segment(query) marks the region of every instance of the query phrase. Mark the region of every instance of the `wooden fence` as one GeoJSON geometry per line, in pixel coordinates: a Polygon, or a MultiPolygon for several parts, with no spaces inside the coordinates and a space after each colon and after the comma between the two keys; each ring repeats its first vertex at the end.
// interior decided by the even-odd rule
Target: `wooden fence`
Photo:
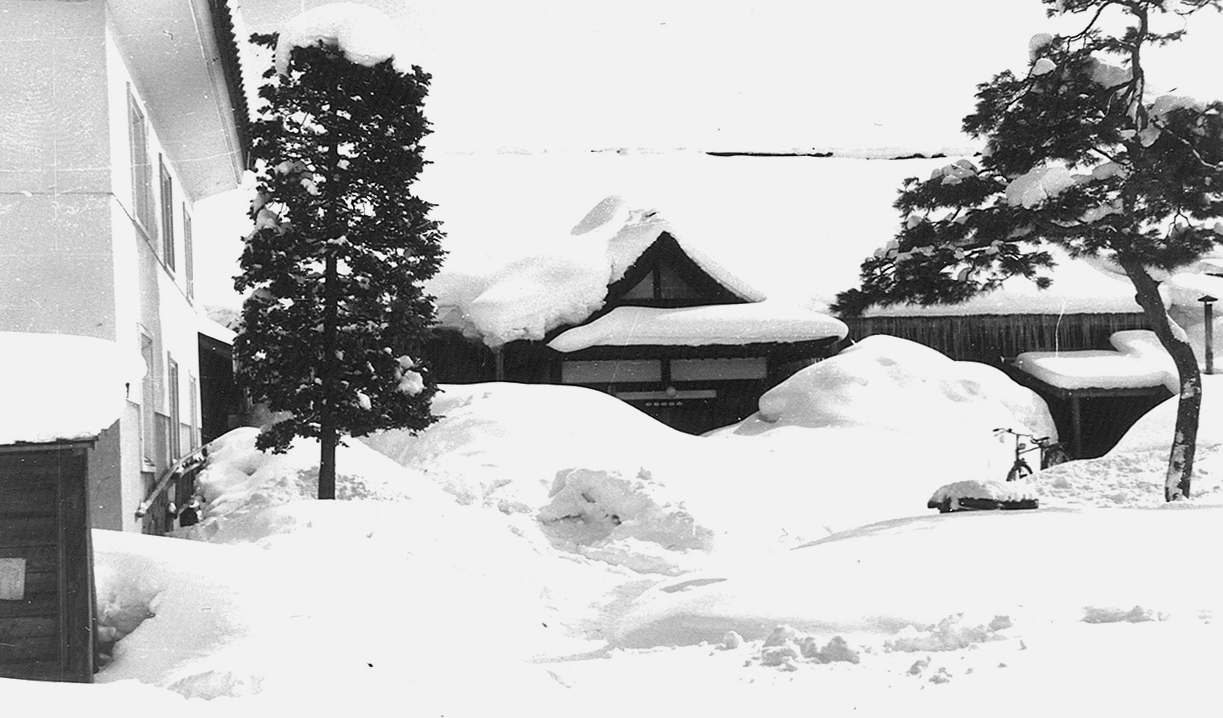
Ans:
{"type": "Polygon", "coordinates": [[[998,366],[1026,351],[1064,351],[1094,349],[1110,349],[1109,337],[1116,331],[1150,328],[1142,313],[1111,313],[1107,314],[1030,314],[998,315],[865,317],[846,320],[849,330],[848,340],[856,341],[874,334],[890,335],[914,341],[938,350],[953,359],[978,361],[998,366]]]}

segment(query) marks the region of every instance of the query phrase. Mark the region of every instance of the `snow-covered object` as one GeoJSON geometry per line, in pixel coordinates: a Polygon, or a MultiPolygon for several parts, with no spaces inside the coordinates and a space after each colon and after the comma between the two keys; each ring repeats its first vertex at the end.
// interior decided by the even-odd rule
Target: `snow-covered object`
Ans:
{"type": "Polygon", "coordinates": [[[731,274],[680,238],[655,209],[635,208],[620,196],[610,196],[600,202],[565,236],[548,244],[530,256],[510,263],[495,273],[481,291],[468,301],[463,314],[473,333],[493,347],[519,339],[539,340],[552,328],[581,322],[603,306],[609,284],[620,279],[641,254],[665,231],[670,232],[684,250],[699,266],[738,296],[749,301],[760,301],[764,296],[731,274]]]}
{"type": "Polygon", "coordinates": [[[1200,111],[1205,111],[1206,103],[1193,97],[1166,94],[1157,97],[1150,108],[1149,115],[1152,120],[1158,120],[1175,110],[1188,108],[1200,111]]]}
{"type": "Polygon", "coordinates": [[[1034,63],[1031,72],[1034,76],[1039,76],[1047,74],[1055,70],[1057,66],[1050,58],[1041,58],[1034,63]]]}
{"type": "Polygon", "coordinates": [[[949,431],[949,425],[970,425],[987,432],[999,427],[1012,427],[1025,433],[1056,437],[1056,428],[1044,402],[1033,392],[1015,383],[999,369],[975,362],[956,361],[918,343],[885,335],[871,335],[834,356],[804,369],[761,396],[759,418],[767,423],[810,427],[863,425],[900,430],[912,430],[923,425],[939,431],[949,431]]]}
{"type": "Polygon", "coordinates": [[[1128,330],[1114,333],[1109,340],[1116,350],[1037,351],[1021,353],[1014,362],[1018,368],[1050,385],[1069,390],[1090,388],[1111,389],[1167,386],[1173,392],[1177,388],[1178,374],[1171,359],[1153,332],[1146,330],[1128,330]]]}
{"type": "Polygon", "coordinates": [[[129,386],[138,387],[146,369],[137,353],[124,351],[114,342],[96,338],[59,334],[0,332],[0,444],[48,442],[95,437],[121,417],[126,405],[129,386]]]}
{"type": "Polygon", "coordinates": [[[1039,498],[1030,483],[1023,481],[978,480],[965,480],[944,485],[935,491],[929,500],[928,505],[938,505],[950,501],[952,509],[956,508],[956,502],[962,499],[981,499],[1002,502],[1030,501],[1039,498]]]}
{"type": "Polygon", "coordinates": [[[1031,37],[1029,41],[1029,59],[1034,61],[1039,51],[1051,44],[1054,38],[1050,33],[1039,33],[1031,37]]]}
{"type": "Polygon", "coordinates": [[[287,74],[292,48],[313,47],[320,42],[339,48],[350,62],[366,66],[373,66],[392,58],[395,70],[402,73],[411,72],[411,65],[404,57],[401,38],[393,21],[382,11],[364,4],[349,2],[340,2],[312,8],[292,18],[280,31],[275,53],[275,68],[281,74],[287,74]]]}
{"type": "Polygon", "coordinates": [[[424,390],[424,378],[419,372],[414,370],[416,363],[411,357],[405,355],[397,358],[398,366],[396,370],[397,390],[410,396],[415,396],[424,390]]]}
{"type": "Polygon", "coordinates": [[[1054,198],[1067,189],[1081,182],[1083,176],[1071,174],[1064,166],[1038,167],[1011,181],[1006,188],[1007,203],[1012,207],[1021,206],[1028,209],[1036,207],[1048,199],[1054,198]]]}
{"type": "Polygon", "coordinates": [[[692,550],[708,550],[713,548],[713,532],[705,526],[701,526],[681,502],[669,496],[665,486],[654,482],[650,473],[644,469],[631,477],[601,470],[571,469],[558,472],[549,493],[550,501],[538,511],[538,518],[546,532],[555,542],[588,558],[603,560],[644,573],[677,573],[680,569],[675,560],[677,554],[692,550]]]}
{"type": "Polygon", "coordinates": [[[672,345],[698,346],[709,345],[737,345],[755,343],[789,343],[847,336],[848,328],[841,320],[776,300],[741,304],[712,305],[686,308],[620,307],[586,325],[573,328],[557,336],[547,345],[552,349],[567,353],[595,346],[672,345]]]}

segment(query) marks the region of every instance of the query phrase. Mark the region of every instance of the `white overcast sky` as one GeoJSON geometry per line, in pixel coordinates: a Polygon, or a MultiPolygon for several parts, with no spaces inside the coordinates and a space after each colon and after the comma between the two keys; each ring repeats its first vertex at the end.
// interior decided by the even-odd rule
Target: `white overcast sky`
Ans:
{"type": "MultiPolygon", "coordinates": [[[[960,145],[959,120],[972,109],[975,86],[1003,68],[1023,68],[1031,35],[1052,28],[1039,0],[873,0],[864,2],[639,0],[594,3],[578,0],[362,0],[386,12],[401,28],[412,61],[434,76],[427,112],[436,129],[429,146],[441,150],[532,149],[626,147],[725,149],[927,144],[960,145]]],[[[274,31],[288,18],[326,0],[230,0],[252,31],[274,31]]],[[[1218,75],[1223,24],[1210,12],[1192,45],[1178,52],[1218,75]]],[[[248,67],[248,75],[256,78],[263,67],[248,67]]]]}
{"type": "MultiPolygon", "coordinates": [[[[1031,35],[1078,25],[1053,25],[1039,0],[879,0],[861,2],[640,0],[595,3],[576,0],[362,0],[383,11],[401,28],[411,61],[433,75],[426,113],[435,130],[425,144],[434,159],[445,153],[619,148],[749,150],[903,147],[928,151],[970,144],[959,132],[961,118],[973,109],[975,86],[1003,69],[1023,70],[1031,35]]],[[[1156,67],[1155,79],[1167,89],[1207,98],[1223,97],[1223,20],[1212,11],[1192,19],[1190,39],[1174,48],[1172,68],[1156,67]]],[[[324,0],[229,0],[248,31],[270,32],[303,10],[328,3],[324,0]]],[[[246,55],[245,71],[253,89],[269,58],[246,55]]],[[[233,274],[232,247],[224,251],[225,273],[233,274]]]]}

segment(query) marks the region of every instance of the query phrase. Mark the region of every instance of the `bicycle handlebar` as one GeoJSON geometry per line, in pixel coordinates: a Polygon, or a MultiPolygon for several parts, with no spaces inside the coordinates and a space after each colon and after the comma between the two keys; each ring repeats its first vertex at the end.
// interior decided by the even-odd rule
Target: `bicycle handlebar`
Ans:
{"type": "Polygon", "coordinates": [[[1051,437],[1038,437],[1033,434],[1018,432],[1008,427],[1000,427],[993,430],[994,433],[1008,433],[1018,437],[1026,437],[1031,439],[1038,444],[1051,441],[1051,437]]]}

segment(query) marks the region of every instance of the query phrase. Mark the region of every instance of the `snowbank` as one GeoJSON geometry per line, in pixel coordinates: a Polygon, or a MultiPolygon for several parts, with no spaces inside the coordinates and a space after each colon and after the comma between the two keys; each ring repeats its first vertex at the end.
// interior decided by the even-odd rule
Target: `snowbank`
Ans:
{"type": "Polygon", "coordinates": [[[0,445],[24,442],[32,443],[94,438],[120,418],[125,408],[129,389],[143,378],[145,369],[138,353],[124,351],[114,342],[97,338],[58,334],[0,332],[0,404],[5,410],[0,413],[0,445]]]}
{"type": "Polygon", "coordinates": [[[992,433],[994,428],[1009,427],[1025,433],[1056,437],[1056,428],[1045,404],[1035,393],[1016,384],[1000,370],[981,363],[955,361],[934,350],[914,342],[884,335],[873,335],[853,345],[833,357],[806,368],[761,397],[759,416],[749,422],[758,427],[785,425],[817,428],[831,426],[865,426],[902,431],[948,431],[953,427],[992,433]]]}

